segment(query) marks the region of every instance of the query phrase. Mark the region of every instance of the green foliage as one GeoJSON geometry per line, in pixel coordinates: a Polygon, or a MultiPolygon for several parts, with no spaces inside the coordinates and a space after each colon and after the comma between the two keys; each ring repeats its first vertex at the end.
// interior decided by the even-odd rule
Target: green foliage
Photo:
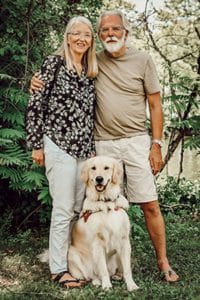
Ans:
{"type": "Polygon", "coordinates": [[[187,138],[184,145],[185,148],[189,148],[190,150],[194,149],[199,151],[197,153],[199,156],[200,152],[200,136],[198,135],[196,136],[195,135],[191,136],[188,140],[187,138]]]}
{"type": "Polygon", "coordinates": [[[189,129],[193,128],[197,133],[200,129],[200,126],[198,122],[200,116],[197,116],[196,114],[200,105],[200,100],[199,96],[197,92],[199,88],[199,84],[198,77],[193,78],[186,76],[182,76],[180,72],[171,70],[170,71],[173,78],[173,82],[169,83],[162,82],[169,90],[168,94],[164,98],[164,103],[167,115],[172,117],[166,119],[167,124],[165,125],[175,128],[179,129],[181,128],[185,129],[189,129]]]}
{"type": "MultiPolygon", "coordinates": [[[[195,149],[196,150],[200,150],[200,117],[199,113],[200,105],[199,89],[200,85],[199,76],[194,76],[193,78],[188,76],[182,76],[180,72],[170,69],[170,71],[173,81],[167,83],[163,81],[164,86],[169,90],[167,94],[164,98],[164,109],[166,117],[165,118],[165,134],[171,138],[169,138],[171,145],[168,146],[168,149],[172,149],[174,144],[178,144],[183,139],[183,152],[187,147],[191,150],[195,149]],[[178,140],[178,134],[181,137],[178,140]]],[[[175,146],[170,155],[174,152],[176,148],[175,146]]]]}
{"type": "Polygon", "coordinates": [[[141,220],[143,219],[143,215],[142,211],[138,205],[131,204],[129,207],[128,213],[132,226],[132,233],[137,240],[137,238],[139,235],[143,235],[144,233],[144,231],[141,225],[140,224],[141,220]]]}
{"type": "Polygon", "coordinates": [[[198,180],[192,182],[183,178],[182,178],[178,181],[173,177],[169,176],[168,178],[167,176],[166,182],[158,185],[158,191],[160,204],[164,211],[169,212],[174,212],[178,214],[180,214],[183,210],[185,214],[190,213],[195,214],[199,213],[200,205],[200,184],[198,180]]]}

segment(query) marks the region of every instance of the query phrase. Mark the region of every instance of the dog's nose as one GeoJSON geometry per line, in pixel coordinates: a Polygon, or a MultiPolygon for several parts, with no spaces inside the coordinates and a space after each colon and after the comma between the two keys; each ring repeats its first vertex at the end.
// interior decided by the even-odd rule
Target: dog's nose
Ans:
{"type": "Polygon", "coordinates": [[[103,177],[101,176],[97,176],[96,178],[96,182],[99,184],[101,184],[103,181],[103,177]]]}

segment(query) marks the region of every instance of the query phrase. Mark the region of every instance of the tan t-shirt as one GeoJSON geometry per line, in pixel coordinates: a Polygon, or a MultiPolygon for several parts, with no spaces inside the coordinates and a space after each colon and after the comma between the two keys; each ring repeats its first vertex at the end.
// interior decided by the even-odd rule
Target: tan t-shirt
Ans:
{"type": "Polygon", "coordinates": [[[159,81],[156,69],[151,57],[148,53],[142,52],[132,48],[129,48],[124,55],[118,58],[111,58],[103,51],[98,54],[99,71],[96,82],[97,99],[95,117],[95,140],[103,140],[116,139],[143,134],[147,132],[145,125],[146,119],[146,95],[155,93],[160,91],[159,81]]]}

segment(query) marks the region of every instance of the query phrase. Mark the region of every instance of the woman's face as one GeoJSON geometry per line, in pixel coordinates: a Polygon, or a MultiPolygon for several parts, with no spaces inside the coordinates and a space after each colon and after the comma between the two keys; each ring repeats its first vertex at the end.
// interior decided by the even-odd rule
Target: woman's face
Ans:
{"type": "Polygon", "coordinates": [[[77,54],[83,54],[91,47],[92,41],[92,33],[88,25],[87,25],[83,23],[78,23],[73,26],[68,34],[68,41],[69,47],[72,53],[77,54]]]}

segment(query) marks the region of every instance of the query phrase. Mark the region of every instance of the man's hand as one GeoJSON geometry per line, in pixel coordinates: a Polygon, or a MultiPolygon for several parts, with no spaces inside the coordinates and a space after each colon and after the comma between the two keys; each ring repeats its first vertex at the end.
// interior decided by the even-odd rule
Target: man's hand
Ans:
{"type": "Polygon", "coordinates": [[[37,164],[40,166],[44,166],[45,164],[44,155],[44,151],[43,149],[40,149],[36,150],[32,150],[32,160],[37,164]]]}
{"type": "Polygon", "coordinates": [[[152,144],[151,151],[150,149],[149,159],[152,170],[152,173],[155,175],[159,172],[163,164],[162,158],[161,147],[157,144],[152,144]]]}
{"type": "Polygon", "coordinates": [[[30,88],[29,90],[32,95],[34,92],[41,91],[44,85],[44,82],[38,78],[38,73],[37,73],[32,77],[31,81],[30,88]]]}

